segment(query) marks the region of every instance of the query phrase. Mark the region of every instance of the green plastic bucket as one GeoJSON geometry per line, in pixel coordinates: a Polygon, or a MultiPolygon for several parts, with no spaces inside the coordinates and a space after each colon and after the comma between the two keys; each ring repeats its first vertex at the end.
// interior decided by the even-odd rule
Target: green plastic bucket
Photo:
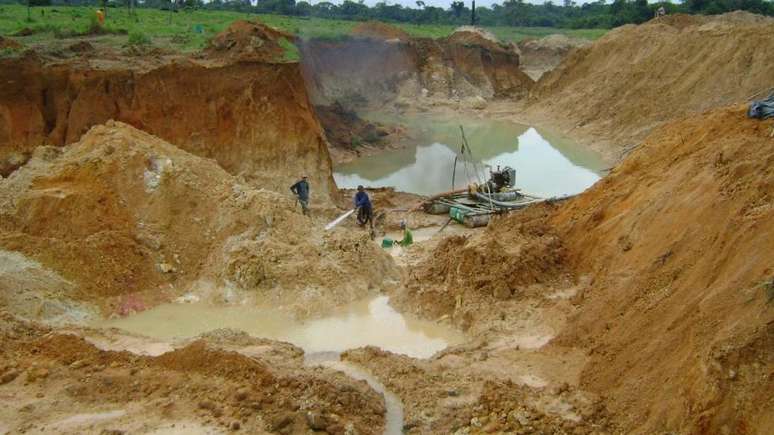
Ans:
{"type": "Polygon", "coordinates": [[[394,246],[395,241],[389,238],[384,238],[382,241],[382,248],[390,248],[394,246]]]}
{"type": "Polygon", "coordinates": [[[464,219],[465,217],[468,213],[468,211],[462,209],[454,206],[451,206],[449,212],[449,217],[462,224],[464,223],[464,219]]]}

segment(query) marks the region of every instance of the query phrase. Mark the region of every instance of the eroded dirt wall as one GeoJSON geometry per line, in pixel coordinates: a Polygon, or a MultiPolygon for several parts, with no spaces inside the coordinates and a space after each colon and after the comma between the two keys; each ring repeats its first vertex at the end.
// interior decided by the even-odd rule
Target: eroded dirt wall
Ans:
{"type": "Polygon", "coordinates": [[[386,103],[417,104],[417,99],[436,98],[445,101],[458,101],[473,98],[524,97],[534,82],[519,69],[519,58],[517,52],[487,41],[481,42],[479,35],[465,39],[455,36],[444,39],[415,38],[410,40],[365,38],[356,38],[336,42],[311,40],[301,47],[304,70],[313,100],[318,104],[327,104],[338,100],[349,106],[386,103]]]}
{"type": "MultiPolygon", "coordinates": [[[[268,188],[285,191],[290,183],[303,173],[308,173],[313,181],[316,192],[326,196],[334,188],[331,176],[331,166],[322,130],[310,106],[298,63],[238,62],[214,67],[188,60],[179,60],[148,71],[129,68],[98,69],[83,64],[45,65],[34,56],[19,60],[0,61],[0,140],[0,161],[20,160],[37,146],[47,144],[59,146],[77,141],[90,127],[112,119],[122,121],[160,137],[196,155],[214,159],[226,170],[268,188]]],[[[6,174],[14,168],[6,166],[6,174]]]]}

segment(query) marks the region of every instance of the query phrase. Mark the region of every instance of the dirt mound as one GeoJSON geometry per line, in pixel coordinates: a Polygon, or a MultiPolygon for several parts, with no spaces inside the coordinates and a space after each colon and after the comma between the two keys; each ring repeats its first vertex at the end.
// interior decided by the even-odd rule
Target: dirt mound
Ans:
{"type": "Polygon", "coordinates": [[[730,12],[717,16],[716,20],[722,22],[745,24],[770,23],[774,22],[774,18],[756,14],[746,11],[740,10],[730,12]]]}
{"type": "Polygon", "coordinates": [[[476,311],[479,306],[494,306],[500,301],[523,297],[530,292],[530,286],[560,280],[568,273],[564,263],[564,249],[560,240],[546,223],[551,207],[535,207],[520,215],[519,221],[511,220],[499,225],[491,225],[483,232],[470,237],[456,236],[447,238],[438,245],[421,266],[412,272],[406,286],[408,290],[395,298],[395,303],[411,311],[420,312],[431,318],[454,315],[454,320],[463,328],[469,327],[472,319],[460,311],[476,311]]]}
{"type": "Polygon", "coordinates": [[[447,41],[451,43],[458,44],[480,46],[492,51],[505,50],[513,50],[513,45],[503,43],[497,39],[495,35],[483,29],[472,26],[461,26],[454,31],[451,35],[447,37],[447,41]]]}
{"type": "Polygon", "coordinates": [[[538,39],[528,39],[521,42],[518,45],[520,53],[520,60],[522,68],[529,76],[535,80],[539,79],[543,74],[556,68],[572,49],[586,47],[592,43],[588,40],[576,38],[571,38],[565,35],[555,34],[538,39]]]}
{"type": "Polygon", "coordinates": [[[286,47],[282,44],[289,45],[295,39],[293,35],[270,27],[258,22],[239,20],[234,22],[225,30],[212,39],[204,50],[205,55],[210,58],[223,59],[230,61],[247,61],[270,62],[281,61],[285,55],[286,47]]]}
{"type": "Polygon", "coordinates": [[[763,433],[772,416],[767,400],[774,383],[765,373],[774,367],[771,295],[765,284],[774,277],[774,208],[771,203],[774,196],[774,141],[770,138],[773,123],[747,119],[743,106],[712,111],[670,124],[654,133],[604,180],[560,210],[553,222],[578,273],[593,276],[593,283],[583,295],[577,320],[566,329],[566,343],[582,343],[591,350],[592,359],[583,376],[588,387],[612,397],[616,411],[632,416],[626,427],[659,428],[686,431],[763,433]]]}
{"type": "Polygon", "coordinates": [[[20,252],[52,273],[74,284],[74,299],[104,305],[111,311],[122,311],[123,303],[144,308],[188,290],[217,299],[264,298],[304,315],[313,315],[335,305],[365,296],[392,269],[388,258],[362,233],[323,233],[313,221],[299,214],[289,196],[251,187],[236,180],[212,161],[191,155],[159,139],[121,123],[113,122],[92,129],[80,142],[64,148],[39,147],[28,164],[0,182],[0,247],[20,252]]]}
{"type": "MultiPolygon", "coordinates": [[[[4,344],[0,352],[0,381],[3,385],[3,392],[17,399],[0,410],[3,428],[15,432],[35,430],[42,432],[89,433],[145,432],[151,429],[165,429],[187,433],[217,433],[240,430],[249,433],[304,433],[311,430],[323,430],[332,434],[356,433],[375,434],[383,431],[385,410],[382,398],[365,384],[329,370],[303,368],[300,361],[287,361],[278,365],[259,356],[248,356],[214,347],[201,340],[157,357],[100,350],[81,337],[59,334],[32,324],[20,322],[0,314],[0,338],[4,344]]],[[[267,342],[263,347],[283,349],[284,344],[267,342]]]]}
{"type": "Polygon", "coordinates": [[[331,165],[323,132],[309,102],[299,65],[295,63],[227,62],[180,58],[162,59],[148,67],[142,58],[105,58],[90,55],[64,62],[49,64],[37,57],[0,60],[0,82],[14,84],[0,87],[0,172],[6,175],[20,166],[38,145],[63,145],[75,142],[91,127],[113,119],[128,123],[201,157],[214,159],[231,174],[240,175],[255,185],[283,192],[303,173],[309,174],[314,187],[314,204],[324,204],[335,188],[331,175],[331,165]]]}
{"type": "Polygon", "coordinates": [[[693,15],[679,13],[662,16],[646,23],[650,24],[656,24],[669,26],[681,30],[687,27],[701,25],[707,21],[707,17],[699,15],[693,15]]]}
{"type": "Polygon", "coordinates": [[[572,52],[556,69],[543,76],[531,94],[532,109],[537,115],[553,119],[565,130],[581,137],[605,138],[598,147],[611,146],[621,151],[631,148],[657,126],[677,117],[726,104],[744,101],[751,95],[774,85],[770,67],[774,62],[774,24],[769,21],[738,22],[725,16],[711,17],[693,17],[674,15],[636,26],[632,25],[615,29],[589,46],[572,52]]]}
{"type": "Polygon", "coordinates": [[[380,40],[396,40],[402,42],[408,41],[411,37],[406,32],[399,28],[382,22],[374,21],[369,21],[357,25],[352,29],[351,34],[355,36],[380,40]]]}
{"type": "Polygon", "coordinates": [[[23,45],[13,39],[7,38],[0,36],[0,50],[18,50],[24,47],[23,46],[23,45]]]}

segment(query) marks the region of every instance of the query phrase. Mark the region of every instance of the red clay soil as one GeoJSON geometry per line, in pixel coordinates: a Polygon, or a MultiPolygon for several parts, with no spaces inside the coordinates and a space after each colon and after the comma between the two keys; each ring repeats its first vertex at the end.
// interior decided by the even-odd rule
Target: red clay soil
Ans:
{"type": "MultiPolygon", "coordinates": [[[[230,173],[243,175],[248,179],[265,187],[283,191],[304,172],[310,176],[319,199],[326,199],[334,190],[330,162],[324,135],[308,98],[299,65],[295,63],[277,63],[240,58],[238,62],[205,59],[195,60],[175,58],[148,69],[139,69],[130,58],[111,62],[109,67],[92,67],[100,58],[96,57],[53,65],[33,56],[17,59],[0,60],[0,83],[12,83],[0,87],[0,169],[7,175],[29,156],[31,150],[40,145],[63,145],[77,141],[90,127],[114,119],[144,130],[194,154],[215,160],[230,173]]],[[[274,37],[274,31],[253,23],[238,22],[216,41],[230,41],[245,28],[274,37]]],[[[233,50],[246,50],[241,39],[237,38],[233,50]]],[[[265,41],[261,46],[265,48],[273,46],[265,41]]]]}
{"type": "Polygon", "coordinates": [[[642,25],[627,25],[614,29],[588,47],[575,50],[554,70],[542,77],[531,94],[532,109],[538,118],[554,120],[556,125],[577,137],[588,136],[608,142],[620,152],[637,144],[654,128],[672,119],[723,105],[744,102],[751,96],[774,86],[774,75],[771,70],[774,60],[774,20],[750,14],[736,13],[709,17],[677,15],[652,20],[642,25]]]}

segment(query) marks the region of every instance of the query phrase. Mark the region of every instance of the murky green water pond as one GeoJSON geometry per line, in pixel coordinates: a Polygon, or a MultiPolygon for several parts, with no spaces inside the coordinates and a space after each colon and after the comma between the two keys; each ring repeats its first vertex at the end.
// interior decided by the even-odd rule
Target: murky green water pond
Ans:
{"type": "MultiPolygon", "coordinates": [[[[488,167],[510,166],[516,169],[516,187],[527,193],[545,197],[567,195],[582,192],[598,180],[607,166],[599,155],[568,140],[533,127],[503,121],[443,119],[437,117],[417,116],[410,119],[401,119],[396,122],[406,126],[416,140],[416,144],[400,150],[389,150],[377,155],[363,157],[334,168],[334,178],[340,188],[352,188],[360,184],[372,187],[393,187],[400,191],[429,195],[463,187],[476,180],[477,172],[472,164],[457,163],[455,182],[452,187],[452,178],[455,156],[460,152],[461,136],[459,126],[462,122],[480,177],[487,179],[488,167]]],[[[366,114],[366,118],[385,122],[397,121],[380,115],[366,114]]]]}

